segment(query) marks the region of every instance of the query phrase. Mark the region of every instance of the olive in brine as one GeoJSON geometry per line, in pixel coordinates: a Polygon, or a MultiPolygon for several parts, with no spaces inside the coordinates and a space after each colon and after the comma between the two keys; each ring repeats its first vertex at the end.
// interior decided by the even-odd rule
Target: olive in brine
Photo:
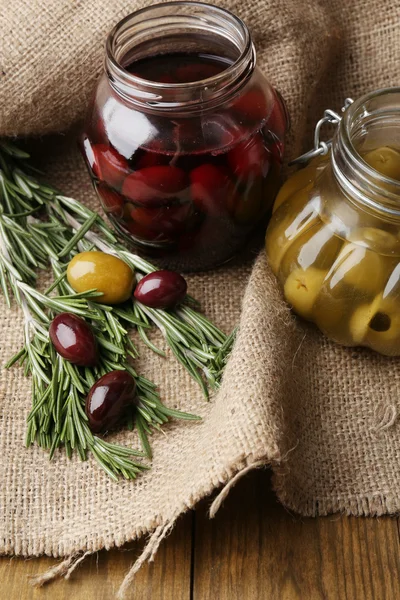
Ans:
{"type": "Polygon", "coordinates": [[[400,180],[400,153],[393,148],[387,146],[383,146],[370,151],[363,156],[364,160],[373,168],[383,175],[396,180],[400,180]]]}
{"type": "Polygon", "coordinates": [[[380,292],[370,304],[364,304],[357,308],[352,315],[350,321],[350,332],[355,343],[361,343],[375,350],[384,355],[393,356],[398,356],[400,353],[400,307],[398,298],[386,297],[380,292]]]}
{"type": "Polygon", "coordinates": [[[288,277],[284,285],[284,294],[287,301],[292,307],[296,313],[306,319],[311,319],[313,308],[324,282],[327,272],[313,267],[304,270],[299,268],[293,270],[288,277]]]}
{"type": "Polygon", "coordinates": [[[71,313],[61,313],[54,318],[50,325],[49,334],[51,340],[58,354],[68,361],[79,366],[85,366],[90,367],[96,365],[98,359],[96,338],[89,324],[83,319],[71,313]]]}
{"type": "Polygon", "coordinates": [[[126,371],[115,370],[106,374],[102,377],[92,386],[86,399],[85,410],[91,431],[95,433],[104,432],[113,428],[118,424],[126,413],[128,408],[131,407],[137,403],[136,386],[134,378],[126,371]]]}
{"type": "Polygon", "coordinates": [[[134,296],[137,301],[146,306],[153,308],[170,308],[179,303],[184,299],[187,289],[187,284],[184,278],[177,272],[165,270],[161,270],[149,274],[142,278],[138,284],[134,292],[134,296]]]}

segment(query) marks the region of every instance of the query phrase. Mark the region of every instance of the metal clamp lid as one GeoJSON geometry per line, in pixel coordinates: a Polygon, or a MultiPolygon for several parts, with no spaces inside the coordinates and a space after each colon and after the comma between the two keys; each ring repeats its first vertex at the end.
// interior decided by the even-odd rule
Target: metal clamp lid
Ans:
{"type": "MultiPolygon", "coordinates": [[[[314,148],[295,159],[290,162],[289,166],[297,164],[304,164],[309,162],[313,158],[317,156],[323,156],[327,154],[332,144],[332,138],[325,142],[320,139],[320,133],[323,125],[328,124],[338,125],[343,116],[330,109],[325,109],[323,116],[316,125],[314,135],[314,148]]],[[[341,110],[342,114],[354,101],[350,98],[346,98],[344,105],[341,110]]]]}

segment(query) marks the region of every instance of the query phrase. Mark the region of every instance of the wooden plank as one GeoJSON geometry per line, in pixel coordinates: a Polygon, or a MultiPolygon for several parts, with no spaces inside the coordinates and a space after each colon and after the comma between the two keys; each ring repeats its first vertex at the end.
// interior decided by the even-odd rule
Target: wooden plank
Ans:
{"type": "Polygon", "coordinates": [[[336,516],[316,519],[302,519],[290,514],[275,500],[266,471],[259,471],[250,475],[233,489],[220,512],[213,521],[209,521],[206,514],[210,501],[196,512],[193,595],[194,600],[398,600],[400,596],[400,548],[396,520],[391,518],[372,519],[340,517],[336,516]]]}
{"type": "MultiPolygon", "coordinates": [[[[196,513],[195,543],[192,597],[190,591],[192,515],[188,515],[179,522],[176,529],[161,547],[154,564],[143,568],[137,576],[132,596],[136,600],[352,600],[395,600],[399,599],[400,563],[400,547],[396,520],[388,518],[378,520],[335,517],[320,519],[301,519],[286,512],[275,500],[271,492],[267,473],[263,471],[250,475],[234,489],[215,521],[209,521],[206,515],[207,501],[196,513]]],[[[98,556],[86,560],[67,583],[62,581],[34,591],[27,583],[26,576],[38,573],[53,565],[55,561],[46,558],[27,560],[1,558],[0,563],[0,578],[3,596],[15,600],[110,600],[130,565],[140,553],[143,543],[128,545],[123,551],[100,552],[98,556]]]]}
{"type": "MultiPolygon", "coordinates": [[[[72,575],[70,581],[60,580],[39,589],[32,588],[27,581],[27,576],[40,573],[55,564],[55,560],[44,557],[36,559],[0,558],[1,598],[16,600],[112,600],[126,573],[133,562],[139,555],[143,547],[143,541],[127,545],[121,550],[104,551],[86,559],[72,575]]],[[[137,600],[190,600],[190,588],[193,514],[189,513],[180,520],[175,529],[160,548],[154,563],[144,566],[137,575],[131,597],[137,600]]]]}

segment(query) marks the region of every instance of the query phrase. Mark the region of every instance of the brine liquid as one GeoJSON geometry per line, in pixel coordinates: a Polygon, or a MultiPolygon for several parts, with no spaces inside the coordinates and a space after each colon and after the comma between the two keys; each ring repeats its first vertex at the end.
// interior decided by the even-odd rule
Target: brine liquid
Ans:
{"type": "Polygon", "coordinates": [[[125,68],[133,74],[145,79],[155,82],[174,84],[181,84],[204,80],[219,74],[232,64],[231,60],[213,55],[201,54],[176,53],[171,54],[148,57],[132,63],[125,68]]]}

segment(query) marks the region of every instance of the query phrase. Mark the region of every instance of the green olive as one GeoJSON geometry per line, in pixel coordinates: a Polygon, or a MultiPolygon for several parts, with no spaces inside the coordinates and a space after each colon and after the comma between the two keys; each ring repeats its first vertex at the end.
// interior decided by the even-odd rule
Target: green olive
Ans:
{"type": "Polygon", "coordinates": [[[67,269],[67,277],[68,281],[74,290],[78,293],[87,291],[91,289],[95,289],[103,294],[92,300],[106,304],[118,304],[124,302],[131,296],[134,283],[134,272],[124,261],[112,255],[96,251],[78,253],[70,262],[67,269]]]}
{"type": "Polygon", "coordinates": [[[349,287],[367,295],[372,296],[376,295],[384,287],[390,272],[391,262],[387,257],[378,254],[365,247],[350,243],[346,243],[342,247],[330,272],[330,284],[332,289],[344,283],[349,287]]]}
{"type": "Polygon", "coordinates": [[[373,227],[360,227],[351,231],[348,237],[348,240],[381,253],[391,253],[400,250],[400,239],[390,232],[385,230],[373,227]]]}
{"type": "Polygon", "coordinates": [[[391,298],[384,298],[382,294],[378,294],[370,304],[363,304],[356,309],[351,316],[349,327],[352,339],[355,344],[360,344],[371,347],[374,350],[386,355],[393,356],[400,355],[400,304],[398,300],[391,298]]]}
{"type": "Polygon", "coordinates": [[[383,175],[392,179],[400,180],[400,153],[392,148],[384,146],[368,152],[368,153],[363,156],[364,159],[370,166],[383,175]]]}
{"type": "Polygon", "coordinates": [[[289,177],[288,179],[281,188],[274,202],[273,211],[274,212],[285,202],[298,191],[304,189],[309,191],[313,188],[318,172],[326,166],[326,157],[318,157],[310,162],[306,167],[300,169],[289,177]]]}
{"type": "Polygon", "coordinates": [[[336,259],[343,243],[342,239],[336,236],[328,226],[318,220],[318,221],[302,234],[296,238],[286,252],[280,264],[280,275],[284,278],[293,270],[294,266],[298,266],[305,270],[311,267],[324,270],[329,270],[336,259]]]}
{"type": "Polygon", "coordinates": [[[368,332],[369,325],[377,311],[380,303],[380,297],[375,297],[372,303],[359,305],[353,312],[350,318],[349,327],[351,337],[355,344],[362,344],[368,332]]]}
{"type": "Polygon", "coordinates": [[[318,205],[312,198],[311,200],[307,190],[301,190],[291,198],[290,206],[283,206],[281,210],[273,215],[267,230],[266,239],[266,251],[269,263],[274,273],[278,273],[283,256],[296,238],[318,221],[318,205]]]}
{"type": "Polygon", "coordinates": [[[307,319],[311,319],[313,307],[323,285],[327,272],[316,268],[311,267],[305,270],[301,269],[294,269],[286,280],[284,287],[284,294],[287,301],[299,315],[307,319]]]}
{"type": "Polygon", "coordinates": [[[313,320],[321,330],[327,336],[341,344],[348,345],[352,345],[352,340],[348,325],[349,313],[352,309],[352,305],[351,301],[347,296],[343,294],[335,296],[330,288],[329,273],[328,273],[320,292],[313,307],[313,320]]]}
{"type": "Polygon", "coordinates": [[[397,298],[385,297],[381,294],[374,299],[371,305],[370,318],[363,343],[382,354],[390,356],[396,356],[400,355],[400,304],[397,298]]]}

